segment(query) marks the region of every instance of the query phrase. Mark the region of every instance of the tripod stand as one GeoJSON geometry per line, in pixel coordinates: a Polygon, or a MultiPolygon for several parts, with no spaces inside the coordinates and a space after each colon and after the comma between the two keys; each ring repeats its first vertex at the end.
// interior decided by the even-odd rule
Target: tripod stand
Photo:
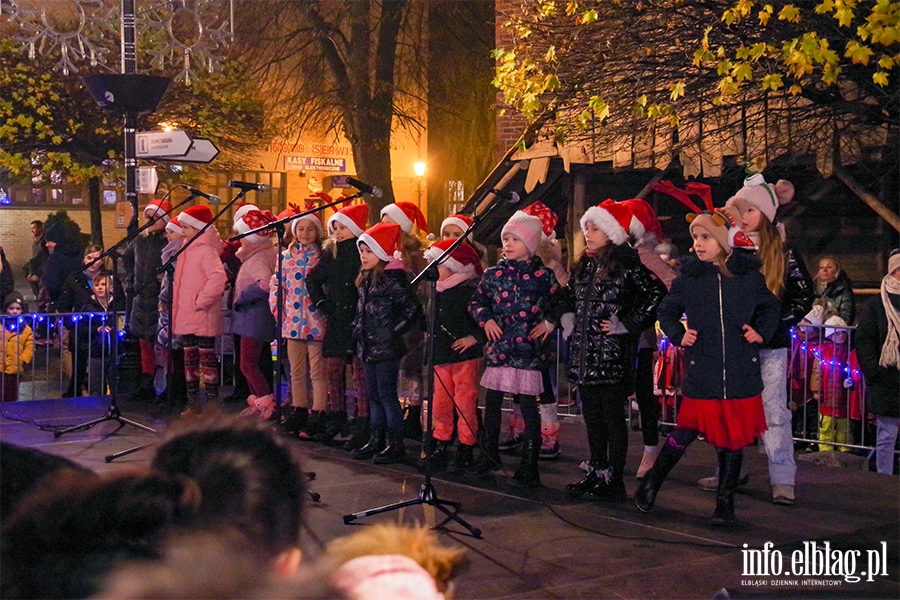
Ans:
{"type": "MultiPolygon", "coordinates": [[[[477,226],[498,206],[500,197],[498,195],[489,208],[480,215],[476,215],[470,228],[445,251],[411,281],[413,287],[422,280],[426,280],[428,287],[428,307],[426,313],[427,322],[425,352],[425,364],[428,375],[424,380],[422,400],[423,404],[428,407],[425,440],[426,448],[431,448],[433,443],[433,405],[435,372],[434,367],[434,341],[437,312],[437,287],[438,275],[437,266],[441,263],[474,232],[477,226]]],[[[350,514],[343,517],[344,524],[349,524],[357,519],[411,506],[426,504],[443,512],[447,517],[433,528],[440,529],[451,521],[461,524],[474,538],[481,538],[481,530],[467,522],[458,515],[462,503],[439,498],[432,481],[431,451],[427,451],[426,456],[424,478],[416,498],[350,514]]]]}

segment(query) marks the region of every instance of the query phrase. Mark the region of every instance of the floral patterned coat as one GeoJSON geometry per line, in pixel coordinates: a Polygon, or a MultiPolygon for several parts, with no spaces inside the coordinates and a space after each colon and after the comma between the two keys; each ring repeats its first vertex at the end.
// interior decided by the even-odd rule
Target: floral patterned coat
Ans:
{"type": "Polygon", "coordinates": [[[535,256],[526,261],[509,261],[504,257],[494,266],[485,271],[468,306],[469,312],[482,330],[489,320],[493,319],[504,332],[497,342],[488,341],[485,345],[485,366],[490,367],[506,367],[529,370],[540,370],[545,366],[547,358],[544,342],[537,340],[530,340],[528,336],[533,327],[545,320],[554,322],[554,307],[560,287],[552,271],[544,266],[540,258],[535,256]]]}
{"type": "MultiPolygon", "coordinates": [[[[284,278],[282,282],[283,306],[284,317],[282,331],[282,336],[288,340],[307,341],[324,341],[327,322],[327,317],[324,312],[314,306],[307,288],[307,276],[320,260],[321,250],[318,245],[301,246],[295,243],[288,249],[283,251],[282,264],[282,271],[284,278]]],[[[270,288],[269,304],[273,314],[277,314],[276,298],[278,279],[278,272],[273,276],[270,288]]]]}

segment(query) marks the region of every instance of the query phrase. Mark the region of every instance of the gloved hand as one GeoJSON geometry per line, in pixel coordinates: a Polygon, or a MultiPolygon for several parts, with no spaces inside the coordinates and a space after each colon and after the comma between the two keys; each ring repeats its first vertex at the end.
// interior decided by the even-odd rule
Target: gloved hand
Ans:
{"type": "Polygon", "coordinates": [[[562,315],[560,322],[562,329],[562,336],[564,340],[567,340],[571,335],[574,328],[574,313],[569,312],[562,315]]]}

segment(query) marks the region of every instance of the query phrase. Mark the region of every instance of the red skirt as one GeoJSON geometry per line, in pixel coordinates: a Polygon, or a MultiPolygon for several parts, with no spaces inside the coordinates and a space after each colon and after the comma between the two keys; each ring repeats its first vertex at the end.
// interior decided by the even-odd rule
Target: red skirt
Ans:
{"type": "Polygon", "coordinates": [[[766,422],[761,395],[753,397],[727,400],[713,399],[699,399],[684,397],[677,418],[678,428],[697,430],[715,447],[731,450],[739,450],[751,444],[767,430],[766,422]]]}

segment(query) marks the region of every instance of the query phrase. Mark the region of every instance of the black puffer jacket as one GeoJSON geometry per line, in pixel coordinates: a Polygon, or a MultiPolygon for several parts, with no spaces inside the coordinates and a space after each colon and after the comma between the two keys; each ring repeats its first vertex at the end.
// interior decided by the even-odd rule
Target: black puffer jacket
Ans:
{"type": "Polygon", "coordinates": [[[163,232],[152,233],[148,234],[145,232],[136,237],[127,247],[123,254],[123,266],[125,273],[127,287],[133,289],[134,295],[128,326],[131,333],[140,339],[155,340],[158,330],[158,308],[162,276],[155,276],[162,265],[161,254],[167,244],[167,240],[163,232]]]}
{"type": "Polygon", "coordinates": [[[786,262],[784,278],[785,289],[780,299],[781,303],[781,324],[773,337],[761,348],[768,349],[789,348],[791,344],[790,330],[811,310],[814,299],[814,289],[812,280],[802,258],[797,250],[786,246],[785,253],[786,262]]]}
{"type": "Polygon", "coordinates": [[[355,280],[360,270],[360,260],[355,237],[337,244],[337,257],[329,250],[323,250],[318,262],[308,273],[306,282],[311,301],[316,308],[322,310],[329,318],[323,344],[323,353],[326,358],[341,358],[351,355],[353,351],[352,323],[356,314],[358,295],[355,280]]]}
{"type": "Polygon", "coordinates": [[[686,375],[683,390],[685,396],[700,399],[736,399],[753,397],[761,393],[763,388],[757,345],[745,341],[743,327],[750,324],[765,341],[771,340],[779,325],[779,302],[767,288],[763,275],[758,271],[759,263],[752,255],[735,251],[726,263],[734,277],[722,277],[714,265],[702,262],[694,256],[687,257],[680,265],[680,274],[658,309],[661,329],[673,344],[680,346],[686,330],[680,319],[685,314],[690,328],[697,331],[697,341],[683,350],[686,375]]]}
{"type": "Polygon", "coordinates": [[[855,304],[852,287],[852,283],[848,277],[842,271],[834,281],[828,283],[823,291],[818,296],[819,299],[823,299],[827,302],[828,308],[835,310],[842,319],[849,325],[854,323],[856,313],[855,304]]]}
{"type": "Polygon", "coordinates": [[[634,382],[633,355],[638,335],[655,321],[657,307],[666,293],[664,285],[640,262],[637,252],[624,244],[609,249],[609,267],[607,276],[602,279],[596,275],[600,257],[583,256],[573,268],[570,280],[562,295],[560,313],[575,312],[574,328],[569,342],[570,354],[567,376],[569,380],[580,385],[610,385],[634,382]],[[608,335],[601,328],[601,321],[608,319],[615,314],[628,330],[628,334],[608,335]]]}
{"type": "Polygon", "coordinates": [[[483,330],[476,323],[468,312],[467,307],[474,293],[477,280],[469,280],[444,291],[437,293],[436,298],[437,311],[436,315],[434,341],[434,364],[438,365],[461,362],[480,358],[483,354],[483,345],[486,341],[483,330]],[[462,353],[450,348],[454,342],[469,335],[474,336],[479,343],[462,353]]]}
{"type": "Polygon", "coordinates": [[[375,285],[367,282],[360,288],[355,317],[353,323],[353,339],[357,345],[357,351],[363,362],[370,363],[398,360],[407,352],[401,336],[423,317],[422,308],[411,287],[401,262],[399,266],[386,268],[375,285]]]}

